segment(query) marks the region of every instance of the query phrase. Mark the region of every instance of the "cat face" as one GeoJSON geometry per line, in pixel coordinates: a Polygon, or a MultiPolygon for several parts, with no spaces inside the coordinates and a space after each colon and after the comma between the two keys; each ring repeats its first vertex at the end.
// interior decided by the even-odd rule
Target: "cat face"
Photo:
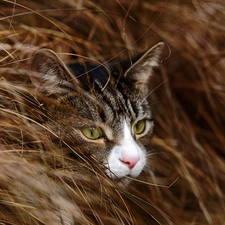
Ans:
{"type": "Polygon", "coordinates": [[[33,58],[30,69],[30,78],[37,91],[44,94],[55,101],[45,105],[48,113],[52,115],[52,121],[46,122],[53,131],[60,133],[60,137],[72,145],[75,151],[88,157],[101,165],[104,169],[106,174],[113,179],[122,179],[126,177],[137,177],[146,165],[146,152],[145,145],[148,143],[153,131],[153,123],[151,111],[148,102],[146,98],[150,91],[148,87],[150,78],[153,73],[153,68],[159,65],[159,56],[164,45],[163,43],[158,43],[141,56],[131,67],[127,66],[128,62],[122,62],[117,64],[103,65],[98,66],[94,65],[83,65],[74,64],[67,67],[53,51],[45,49],[38,50],[33,58]]]}

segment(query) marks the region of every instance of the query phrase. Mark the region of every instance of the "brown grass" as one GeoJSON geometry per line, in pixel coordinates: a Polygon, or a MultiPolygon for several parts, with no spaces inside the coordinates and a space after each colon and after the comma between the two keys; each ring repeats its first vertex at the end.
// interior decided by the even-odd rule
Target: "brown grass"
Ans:
{"type": "MultiPolygon", "coordinates": [[[[0,221],[4,224],[72,224],[73,219],[79,224],[184,224],[203,225],[207,224],[220,225],[225,224],[225,148],[225,121],[224,117],[225,109],[225,53],[224,36],[225,4],[224,0],[208,1],[131,1],[127,0],[117,1],[85,1],[65,0],[49,1],[21,0],[15,1],[0,0],[0,147],[0,221]],[[107,179],[97,166],[85,159],[81,165],[86,170],[71,167],[74,162],[63,157],[62,149],[45,127],[41,126],[43,118],[38,115],[39,103],[35,99],[29,86],[25,82],[30,58],[34,51],[42,47],[48,47],[59,53],[66,63],[70,63],[72,54],[80,56],[77,60],[81,62],[101,62],[119,60],[143,51],[162,38],[167,45],[163,54],[160,82],[155,92],[158,96],[152,104],[157,109],[155,134],[152,145],[156,153],[149,160],[150,169],[145,171],[138,181],[134,181],[126,191],[107,179]],[[48,149],[47,153],[42,151],[48,149]]],[[[67,143],[61,143],[62,147],[67,143]]]]}

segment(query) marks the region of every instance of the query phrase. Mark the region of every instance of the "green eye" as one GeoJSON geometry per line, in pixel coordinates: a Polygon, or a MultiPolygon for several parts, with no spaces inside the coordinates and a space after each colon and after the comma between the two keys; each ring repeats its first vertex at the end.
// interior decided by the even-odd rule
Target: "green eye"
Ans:
{"type": "Polygon", "coordinates": [[[138,121],[133,127],[133,130],[134,134],[140,134],[144,132],[145,130],[146,124],[146,120],[142,120],[138,121]]]}
{"type": "Polygon", "coordinates": [[[94,140],[98,139],[102,137],[102,132],[100,128],[98,127],[86,127],[82,129],[81,130],[81,131],[85,137],[87,137],[89,139],[94,140]]]}

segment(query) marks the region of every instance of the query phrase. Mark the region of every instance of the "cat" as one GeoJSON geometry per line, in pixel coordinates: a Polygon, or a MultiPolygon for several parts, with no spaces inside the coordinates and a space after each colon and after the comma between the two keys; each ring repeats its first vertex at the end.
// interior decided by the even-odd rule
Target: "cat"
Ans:
{"type": "Polygon", "coordinates": [[[37,93],[43,93],[50,101],[43,105],[49,111],[53,111],[52,120],[46,121],[46,125],[62,139],[79,149],[79,157],[85,155],[89,158],[99,163],[108,177],[113,180],[123,182],[124,184],[129,183],[129,177],[134,178],[138,177],[146,166],[148,151],[147,147],[153,132],[154,120],[147,97],[150,93],[149,84],[151,77],[154,73],[154,68],[159,66],[159,58],[164,45],[164,42],[159,42],[143,54],[131,65],[130,61],[126,61],[104,65],[87,65],[73,64],[66,66],[62,60],[52,50],[46,49],[41,49],[36,52],[32,60],[30,67],[30,78],[32,83],[36,89],[37,93]],[[51,99],[63,105],[60,111],[56,104],[51,103],[51,99]],[[60,121],[60,127],[52,121],[60,121]]]}
{"type": "Polygon", "coordinates": [[[150,151],[149,146],[153,132],[154,121],[148,97],[151,92],[150,85],[152,76],[154,76],[154,68],[159,66],[161,52],[165,43],[160,42],[142,54],[134,58],[131,65],[130,60],[100,65],[86,65],[75,64],[65,65],[56,53],[48,49],[40,49],[34,55],[31,61],[29,70],[6,69],[0,83],[0,145],[1,149],[0,160],[0,221],[7,224],[132,224],[158,224],[158,220],[163,224],[168,224],[171,219],[148,199],[131,190],[136,185],[129,185],[131,180],[139,176],[147,166],[147,160],[150,151]]]}

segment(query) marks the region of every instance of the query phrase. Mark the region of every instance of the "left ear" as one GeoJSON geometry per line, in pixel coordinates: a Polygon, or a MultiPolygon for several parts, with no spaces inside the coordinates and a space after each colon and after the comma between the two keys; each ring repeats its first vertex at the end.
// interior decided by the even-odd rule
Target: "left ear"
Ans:
{"type": "Polygon", "coordinates": [[[161,53],[164,46],[164,42],[159,42],[151,48],[144,53],[130,68],[126,71],[124,77],[130,81],[134,88],[140,91],[143,95],[147,94],[148,90],[148,82],[150,78],[153,74],[153,68],[158,67],[159,67],[159,58],[161,53]]]}
{"type": "Polygon", "coordinates": [[[32,83],[38,90],[43,92],[48,95],[54,95],[58,97],[75,90],[81,86],[78,80],[73,76],[64,63],[55,52],[49,49],[39,49],[34,55],[31,61],[30,68],[30,78],[32,83]]]}

